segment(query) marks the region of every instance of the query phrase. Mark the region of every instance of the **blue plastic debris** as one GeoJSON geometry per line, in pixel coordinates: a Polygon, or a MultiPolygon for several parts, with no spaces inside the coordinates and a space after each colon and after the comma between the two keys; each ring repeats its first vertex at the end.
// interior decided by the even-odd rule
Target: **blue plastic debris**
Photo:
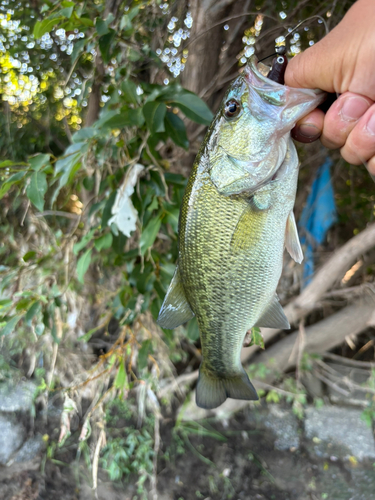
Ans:
{"type": "Polygon", "coordinates": [[[327,231],[337,220],[335,200],[330,171],[332,164],[331,158],[327,158],[323,165],[319,168],[315,178],[300,219],[299,226],[301,237],[301,244],[305,246],[304,256],[303,283],[305,287],[311,280],[314,270],[314,252],[325,240],[327,231]]]}

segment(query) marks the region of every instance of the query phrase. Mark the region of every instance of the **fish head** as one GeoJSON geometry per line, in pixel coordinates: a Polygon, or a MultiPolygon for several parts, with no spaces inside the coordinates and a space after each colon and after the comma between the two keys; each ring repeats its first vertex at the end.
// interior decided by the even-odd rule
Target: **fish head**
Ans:
{"type": "Polygon", "coordinates": [[[324,100],[326,94],[320,90],[302,89],[295,89],[275,82],[267,78],[268,67],[258,63],[254,55],[244,71],[230,86],[209,130],[206,145],[211,180],[221,194],[232,195],[246,192],[251,193],[272,179],[283,162],[287,151],[287,145],[291,130],[297,121],[308,113],[324,100]]]}

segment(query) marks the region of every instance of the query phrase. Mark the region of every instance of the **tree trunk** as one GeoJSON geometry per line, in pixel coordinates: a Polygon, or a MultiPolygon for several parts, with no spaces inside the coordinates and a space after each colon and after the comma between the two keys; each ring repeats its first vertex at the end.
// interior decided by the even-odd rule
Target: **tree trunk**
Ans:
{"type": "Polygon", "coordinates": [[[219,24],[225,18],[238,15],[249,11],[251,0],[247,0],[243,2],[237,2],[233,0],[192,0],[190,5],[193,21],[189,47],[188,45],[189,55],[186,66],[181,78],[183,86],[203,97],[210,95],[207,101],[212,108],[223,95],[223,89],[215,90],[215,85],[210,89],[210,84],[215,83],[224,76],[224,72],[228,61],[236,62],[236,56],[243,47],[242,34],[248,21],[248,16],[241,17],[219,24]],[[225,23],[229,26],[229,30],[224,30],[225,23]]]}

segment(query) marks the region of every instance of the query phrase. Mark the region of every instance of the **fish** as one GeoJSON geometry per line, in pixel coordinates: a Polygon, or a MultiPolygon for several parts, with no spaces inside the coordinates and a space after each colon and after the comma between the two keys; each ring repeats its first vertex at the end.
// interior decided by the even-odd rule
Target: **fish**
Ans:
{"type": "Polygon", "coordinates": [[[318,90],[289,88],[266,77],[270,68],[258,62],[256,56],[252,56],[248,65],[240,76],[230,85],[221,105],[208,130],[193,165],[180,210],[178,243],[179,248],[177,265],[156,322],[163,328],[172,329],[196,317],[201,338],[202,358],[196,390],[196,405],[210,410],[222,404],[227,398],[257,400],[258,395],[241,363],[240,356],[246,332],[254,327],[262,327],[286,329],[291,328],[275,292],[282,272],[283,253],[285,246],[295,261],[301,262],[303,258],[293,211],[296,193],[299,161],[290,133],[296,122],[324,100],[325,94],[318,90]]]}

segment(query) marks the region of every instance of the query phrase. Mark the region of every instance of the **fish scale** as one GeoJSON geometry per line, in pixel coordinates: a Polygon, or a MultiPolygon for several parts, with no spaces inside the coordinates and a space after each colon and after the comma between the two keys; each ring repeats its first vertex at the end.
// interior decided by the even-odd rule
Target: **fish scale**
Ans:
{"type": "Polygon", "coordinates": [[[195,161],[182,202],[179,223],[179,258],[177,267],[159,314],[158,323],[165,328],[174,328],[196,316],[202,345],[202,360],[196,392],[196,405],[206,408],[215,408],[225,401],[227,397],[252,400],[259,398],[240,362],[242,345],[247,331],[254,326],[277,328],[289,328],[289,324],[275,294],[282,270],[283,253],[285,245],[296,262],[303,260],[293,213],[298,173],[298,157],[289,132],[298,119],[306,114],[324,99],[322,92],[305,89],[291,89],[270,80],[259,70],[256,60],[253,56],[249,67],[230,87],[219,110],[208,131],[195,161]]]}

